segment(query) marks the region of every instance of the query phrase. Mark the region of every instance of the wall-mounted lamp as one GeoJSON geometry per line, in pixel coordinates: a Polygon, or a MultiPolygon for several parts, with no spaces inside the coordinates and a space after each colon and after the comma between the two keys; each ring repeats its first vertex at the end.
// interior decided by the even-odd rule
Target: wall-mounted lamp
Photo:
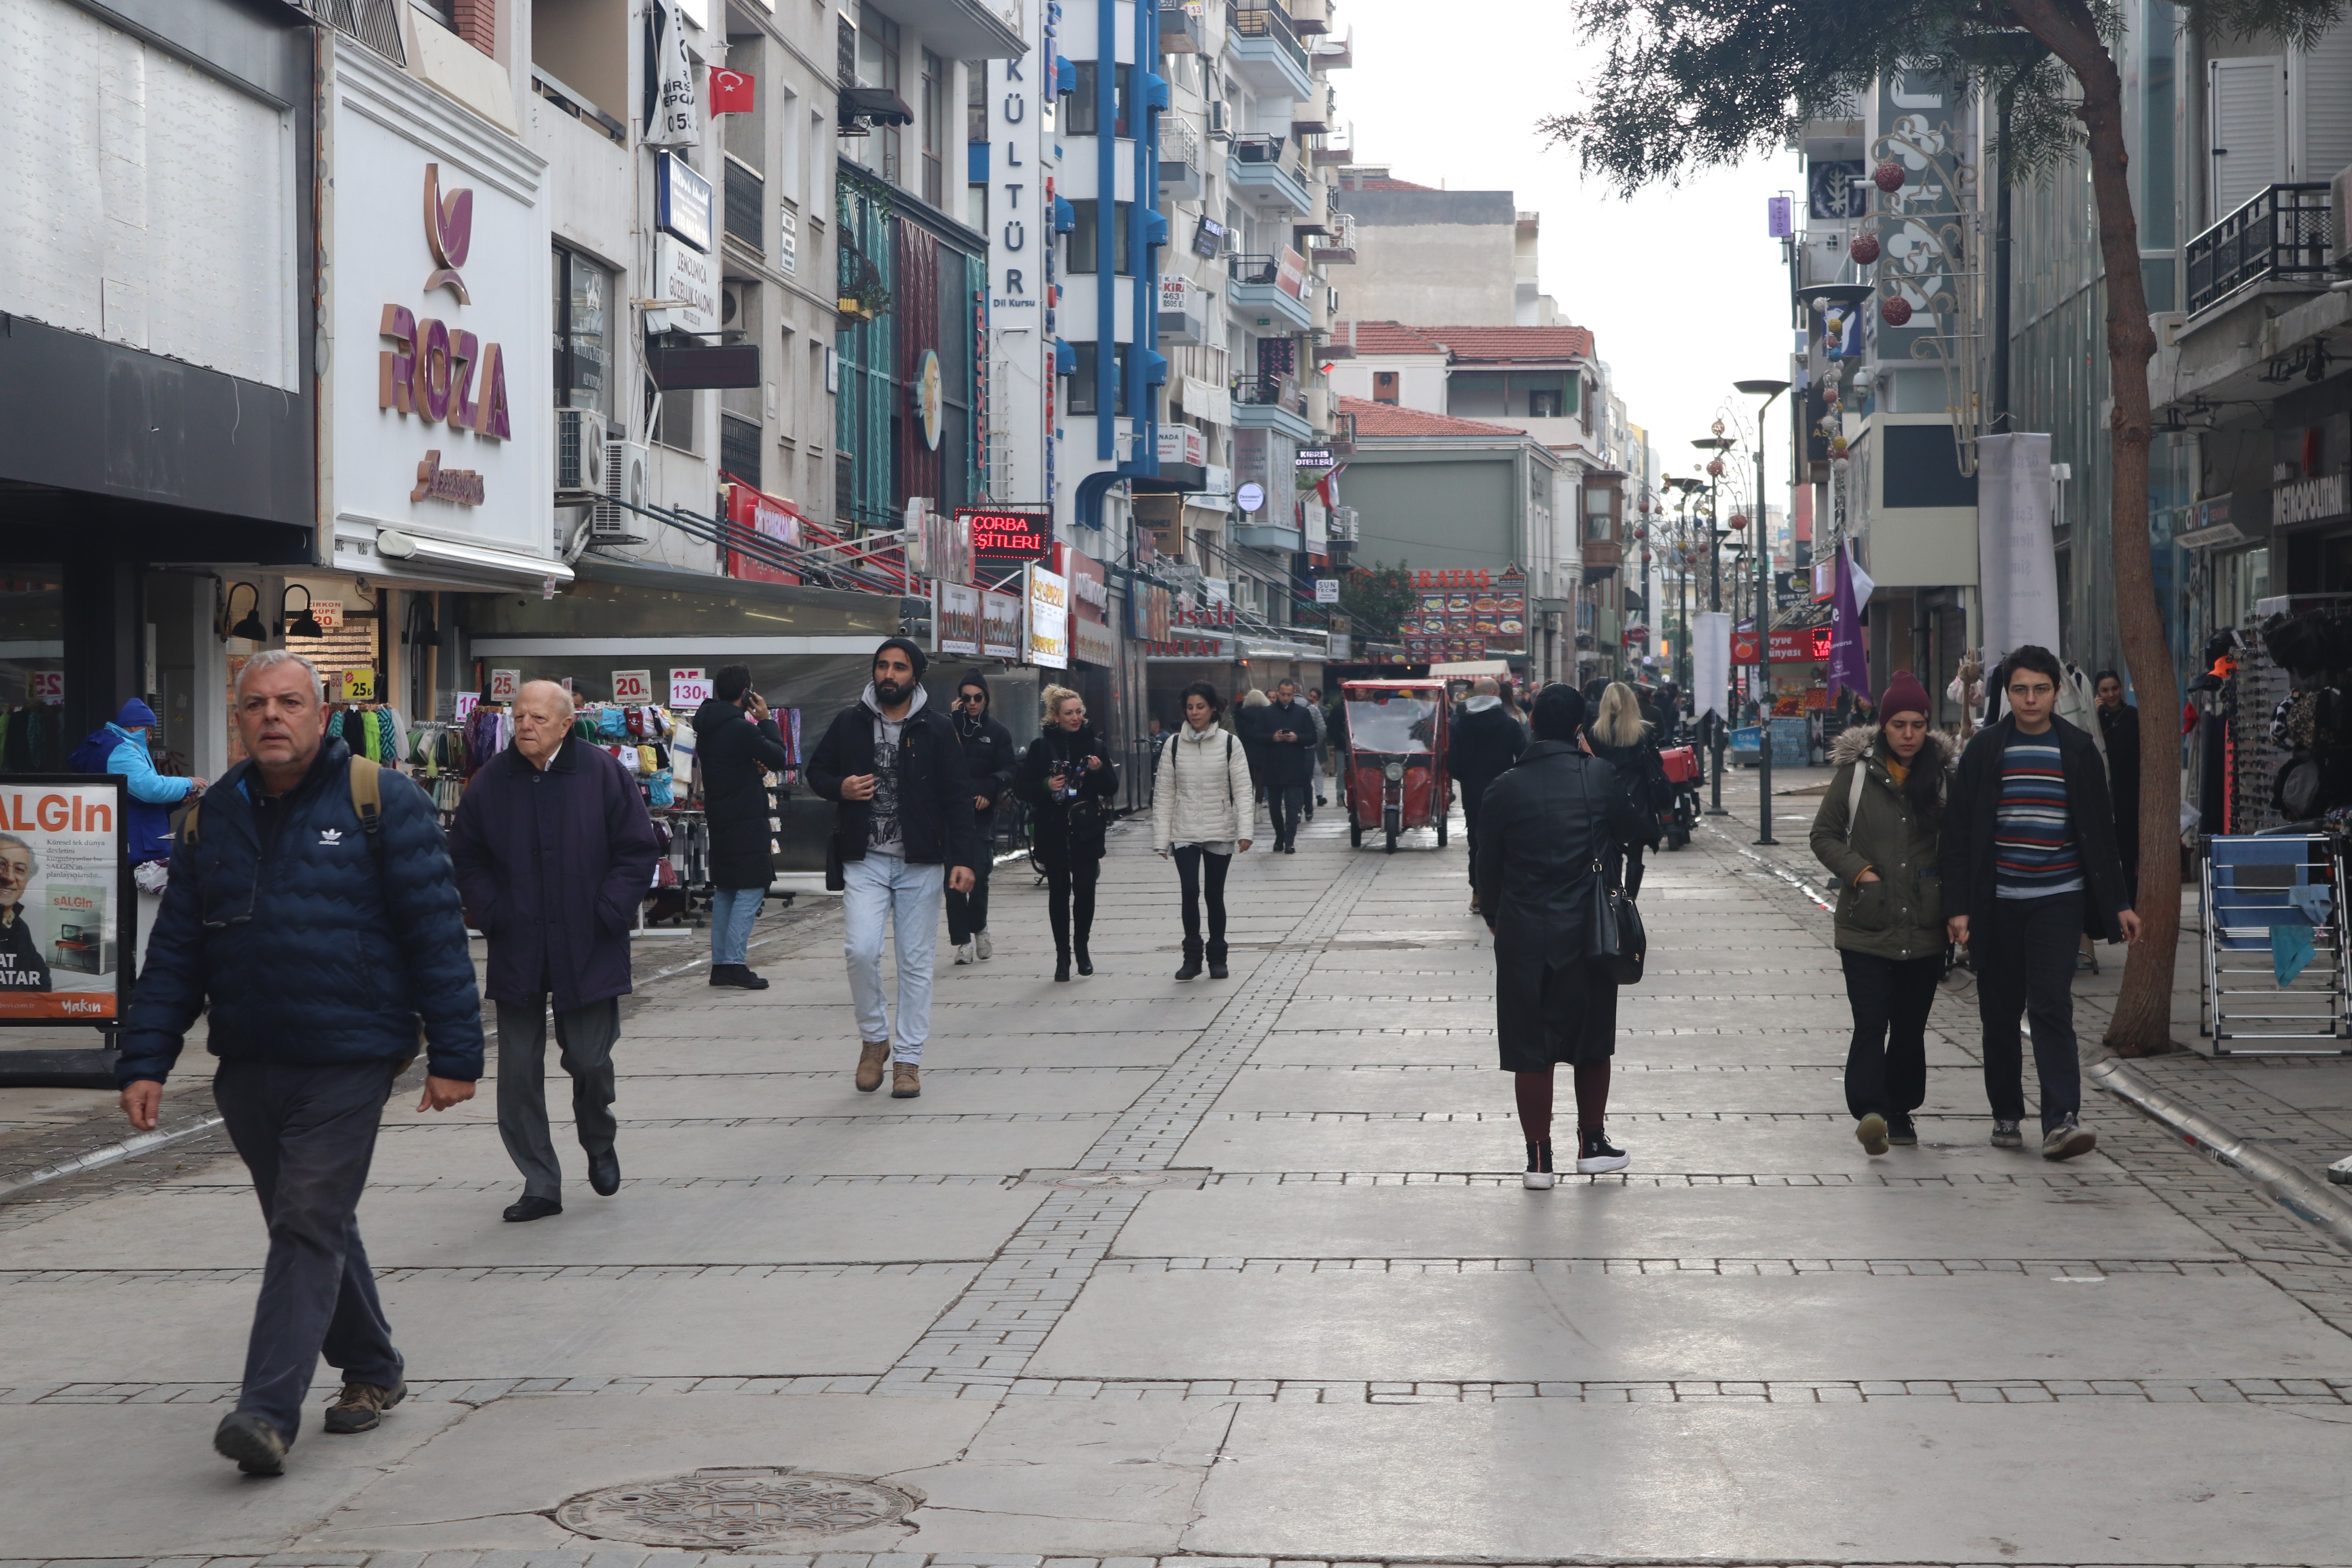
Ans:
{"type": "Polygon", "coordinates": [[[239,638],[258,642],[267,642],[269,633],[260,621],[257,614],[259,593],[257,586],[250,583],[236,583],[229,588],[223,614],[224,637],[239,638]],[[231,625],[228,618],[234,612],[235,595],[240,588],[254,595],[244,617],[231,625]]]}
{"type": "Polygon", "coordinates": [[[287,629],[288,637],[320,638],[326,635],[325,630],[315,618],[311,607],[312,595],[304,584],[295,584],[289,585],[281,595],[280,621],[284,620],[288,613],[286,609],[287,599],[295,589],[299,588],[305,593],[305,605],[299,616],[287,629]]]}

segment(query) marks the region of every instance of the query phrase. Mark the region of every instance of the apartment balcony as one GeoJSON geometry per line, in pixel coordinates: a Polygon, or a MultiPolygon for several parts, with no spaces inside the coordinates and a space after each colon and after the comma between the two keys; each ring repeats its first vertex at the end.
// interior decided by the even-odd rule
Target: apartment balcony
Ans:
{"type": "Polygon", "coordinates": [[[1197,284],[1181,275],[1164,274],[1160,279],[1157,311],[1159,340],[1164,344],[1199,344],[1212,342],[1211,295],[1197,284]]]}
{"type": "Polygon", "coordinates": [[[1228,0],[1226,47],[1232,57],[1232,69],[1263,94],[1297,99],[1307,97],[1313,80],[1307,54],[1284,7],[1267,3],[1240,4],[1228,0]]]}
{"type": "Polygon", "coordinates": [[[1285,157],[1285,138],[1268,134],[1235,137],[1228,155],[1226,175],[1228,185],[1270,217],[1285,213],[1295,218],[1310,211],[1315,199],[1301,171],[1285,157]]]}
{"type": "MultiPolygon", "coordinates": [[[[1355,451],[1357,433],[1356,416],[1350,412],[1332,415],[1331,431],[1332,435],[1331,447],[1335,457],[1349,456],[1355,451]]],[[[1351,539],[1356,537],[1352,528],[1353,508],[1341,508],[1337,510],[1348,513],[1350,526],[1345,536],[1351,539]]]]}
{"type": "Polygon", "coordinates": [[[1303,394],[1294,377],[1237,377],[1232,387],[1232,419],[1236,429],[1273,429],[1288,437],[1297,444],[1312,440],[1315,429],[1307,417],[1303,394]]]}
{"type": "Polygon", "coordinates": [[[1231,281],[1226,294],[1233,316],[1292,333],[1310,330],[1313,320],[1312,308],[1306,297],[1307,283],[1305,258],[1295,251],[1286,251],[1279,256],[1235,254],[1229,258],[1231,281]]]}
{"type": "Polygon", "coordinates": [[[1328,33],[1331,24],[1332,0],[1288,0],[1288,9],[1295,31],[1301,35],[1318,35],[1328,33]]]}
{"type": "Polygon", "coordinates": [[[1207,52],[1207,25],[1204,5],[1197,0],[1159,0],[1159,47],[1161,54],[1198,54],[1207,52]]]}
{"type": "Polygon", "coordinates": [[[1203,192],[1203,150],[1201,136],[1190,121],[1173,113],[1163,113],[1159,120],[1158,174],[1160,196],[1172,199],[1198,199],[1203,192]]]}
{"type": "Polygon", "coordinates": [[[1354,215],[1334,209],[1321,234],[1310,240],[1308,255],[1318,267],[1338,264],[1354,264],[1357,260],[1357,228],[1354,215]]]}
{"type": "Polygon", "coordinates": [[[1313,39],[1308,52],[1310,67],[1318,74],[1335,69],[1350,68],[1353,64],[1353,34],[1352,27],[1344,35],[1325,34],[1313,39]]]}
{"type": "Polygon", "coordinates": [[[2330,277],[2330,185],[2326,183],[2273,184],[2189,243],[2187,253],[2189,290],[2188,310],[2192,319],[2250,285],[2271,281],[2307,283],[2314,291],[2325,290],[2330,277]]]}
{"type": "Polygon", "coordinates": [[[1325,133],[1338,123],[1332,86],[1328,80],[1318,78],[1307,94],[1294,100],[1291,109],[1291,128],[1294,134],[1302,136],[1325,133]]]}
{"type": "Polygon", "coordinates": [[[1309,237],[1328,233],[1339,216],[1336,206],[1333,187],[1319,178],[1309,178],[1305,184],[1311,202],[1308,210],[1293,218],[1294,241],[1302,250],[1309,247],[1309,237]]]}

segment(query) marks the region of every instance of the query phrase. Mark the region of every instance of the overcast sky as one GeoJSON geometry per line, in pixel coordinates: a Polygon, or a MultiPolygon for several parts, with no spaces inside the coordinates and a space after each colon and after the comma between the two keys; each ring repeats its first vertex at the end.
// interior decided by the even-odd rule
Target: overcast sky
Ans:
{"type": "MultiPolygon", "coordinates": [[[[1342,120],[1352,124],[1357,160],[1391,165],[1394,177],[1454,189],[1509,189],[1520,208],[1541,214],[1540,280],[1568,320],[1591,329],[1633,421],[1648,428],[1666,472],[1694,473],[1692,438],[1704,436],[1722,402],[1753,407],[1731,389],[1734,379],[1786,376],[1791,340],[1781,247],[1767,236],[1767,198],[1801,186],[1798,156],[1785,153],[1674,188],[1647,189],[1630,201],[1580,177],[1570,154],[1541,140],[1535,126],[1540,115],[1578,106],[1580,86],[1598,57],[1578,42],[1557,0],[1464,0],[1434,10],[1423,0],[1334,0],[1335,28],[1355,33],[1355,66],[1334,76],[1342,120]]],[[[1776,434],[1785,443],[1784,399],[1774,409],[1776,434]]],[[[1345,308],[1345,268],[1333,268],[1345,308]]],[[[1784,488],[1776,479],[1772,501],[1785,504],[1784,488]]]]}

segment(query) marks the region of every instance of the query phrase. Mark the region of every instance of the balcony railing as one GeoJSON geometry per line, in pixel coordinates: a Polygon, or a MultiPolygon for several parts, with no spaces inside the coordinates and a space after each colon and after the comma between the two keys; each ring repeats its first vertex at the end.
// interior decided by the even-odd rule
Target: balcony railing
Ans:
{"type": "Polygon", "coordinates": [[[1303,401],[1295,378],[1276,375],[1263,375],[1255,377],[1236,377],[1233,383],[1231,395],[1234,403],[1239,405],[1277,407],[1301,411],[1303,401]]]}
{"type": "Polygon", "coordinates": [[[1234,137],[1232,143],[1232,155],[1236,161],[1246,163],[1281,163],[1286,142],[1285,137],[1269,133],[1258,133],[1234,137]]]}
{"type": "Polygon", "coordinates": [[[2329,185],[2325,183],[2273,184],[2188,243],[2189,312],[2193,316],[2251,283],[2281,277],[2325,278],[2329,272],[2329,185]]]}
{"type": "Polygon", "coordinates": [[[1280,279],[1280,258],[1273,255],[1234,253],[1228,257],[1230,273],[1234,282],[1245,285],[1277,285],[1280,279]]]}
{"type": "Polygon", "coordinates": [[[1227,24],[1230,32],[1240,40],[1271,40],[1281,52],[1292,58],[1302,74],[1312,74],[1307,56],[1287,13],[1278,5],[1260,4],[1249,5],[1235,4],[1229,0],[1227,6],[1227,24]]]}
{"type": "Polygon", "coordinates": [[[764,181],[762,175],[730,156],[726,161],[724,194],[724,230],[726,237],[749,247],[753,253],[764,255],[763,234],[764,181]]]}

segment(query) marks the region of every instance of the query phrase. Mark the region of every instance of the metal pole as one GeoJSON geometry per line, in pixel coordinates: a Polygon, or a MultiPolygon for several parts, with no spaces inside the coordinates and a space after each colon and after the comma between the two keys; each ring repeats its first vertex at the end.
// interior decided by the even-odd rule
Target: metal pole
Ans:
{"type": "Polygon", "coordinates": [[[1759,409],[1756,448],[1757,481],[1751,521],[1752,544],[1757,559],[1755,623],[1758,639],[1758,673],[1759,716],[1759,834],[1755,842],[1759,846],[1774,846],[1771,814],[1772,741],[1772,690],[1770,678],[1769,621],[1771,613],[1770,557],[1765,532],[1766,511],[1765,426],[1769,410],[1780,393],[1771,393],[1759,409]]]}
{"type": "MultiPolygon", "coordinates": [[[[1715,756],[1711,782],[1711,802],[1705,815],[1715,816],[1728,815],[1722,804],[1722,775],[1727,751],[1727,731],[1734,700],[1727,684],[1726,691],[1718,694],[1720,704],[1714,731],[1715,756]]],[[[1721,540],[1717,513],[1717,493],[1720,476],[1710,475],[1707,524],[1710,546],[1711,609],[1717,614],[1722,610],[1720,558],[1721,540]]]]}

